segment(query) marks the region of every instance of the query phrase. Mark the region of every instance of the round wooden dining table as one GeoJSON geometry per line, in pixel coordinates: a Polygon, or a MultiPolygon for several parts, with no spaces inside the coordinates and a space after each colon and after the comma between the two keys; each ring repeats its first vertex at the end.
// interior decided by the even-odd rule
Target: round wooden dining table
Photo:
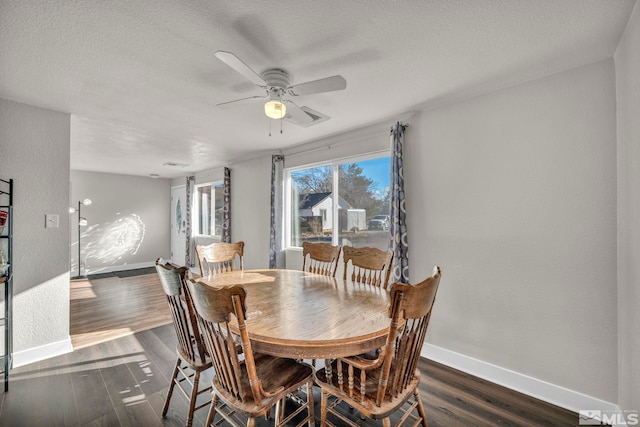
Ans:
{"type": "Polygon", "coordinates": [[[238,285],[244,286],[247,292],[247,328],[254,351],[281,357],[300,359],[325,359],[357,355],[381,347],[385,342],[389,325],[387,310],[389,302],[388,291],[378,287],[296,270],[269,269],[265,270],[247,270],[224,273],[198,278],[199,282],[215,287],[238,285]]]}

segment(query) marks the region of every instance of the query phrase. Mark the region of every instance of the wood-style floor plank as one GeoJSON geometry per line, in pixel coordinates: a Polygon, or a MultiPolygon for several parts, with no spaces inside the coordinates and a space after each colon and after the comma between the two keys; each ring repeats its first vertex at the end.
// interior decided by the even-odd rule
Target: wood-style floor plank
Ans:
{"type": "Polygon", "coordinates": [[[97,279],[79,279],[71,281],[70,290],[70,334],[74,348],[81,348],[158,326],[167,324],[171,322],[171,316],[167,308],[166,298],[162,292],[156,273],[127,277],[105,277],[97,279]]]}
{"type": "MultiPolygon", "coordinates": [[[[57,426],[66,427],[89,426],[184,426],[188,409],[186,400],[179,392],[175,391],[166,419],[161,419],[161,413],[175,359],[176,336],[156,274],[72,282],[72,303],[71,327],[79,347],[71,353],[15,369],[11,373],[9,393],[0,395],[0,426],[57,426]],[[91,319],[93,313],[99,319],[91,319]],[[116,294],[121,291],[126,297],[116,294]]],[[[430,427],[473,426],[578,426],[578,415],[574,413],[423,358],[419,365],[422,376],[420,390],[430,427]]],[[[362,420],[354,410],[345,405],[340,410],[360,426],[382,426],[380,421],[362,420]]],[[[208,408],[195,412],[194,426],[203,426],[208,408]]],[[[316,425],[320,420],[320,391],[314,387],[316,425]]],[[[269,426],[273,422],[262,418],[257,420],[257,427],[269,426]]],[[[206,372],[202,381],[210,382],[212,373],[206,372]]],[[[288,401],[287,408],[295,404],[288,401]]]]}

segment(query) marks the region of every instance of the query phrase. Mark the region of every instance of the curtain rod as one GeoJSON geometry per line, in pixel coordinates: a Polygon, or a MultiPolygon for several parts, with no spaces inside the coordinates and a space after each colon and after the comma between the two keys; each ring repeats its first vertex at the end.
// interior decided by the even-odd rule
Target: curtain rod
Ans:
{"type": "MultiPolygon", "coordinates": [[[[299,151],[289,154],[284,153],[280,150],[279,154],[284,154],[285,158],[290,157],[294,157],[298,155],[304,154],[325,149],[329,150],[336,147],[353,142],[351,138],[347,140],[320,146],[310,148],[305,150],[299,151]]],[[[400,122],[401,126],[405,128],[409,126],[409,124],[404,124],[400,122]]]]}
{"type": "MultiPolygon", "coordinates": [[[[400,121],[396,122],[403,130],[410,126],[409,125],[408,123],[403,123],[400,121]]],[[[395,125],[395,123],[392,127],[391,125],[391,132],[392,132],[395,125]]]]}
{"type": "Polygon", "coordinates": [[[299,151],[294,153],[288,154],[278,153],[285,156],[285,158],[294,157],[298,155],[304,154],[324,149],[328,149],[329,150],[334,146],[337,144],[331,144],[327,145],[324,145],[307,149],[308,150],[299,151]]]}

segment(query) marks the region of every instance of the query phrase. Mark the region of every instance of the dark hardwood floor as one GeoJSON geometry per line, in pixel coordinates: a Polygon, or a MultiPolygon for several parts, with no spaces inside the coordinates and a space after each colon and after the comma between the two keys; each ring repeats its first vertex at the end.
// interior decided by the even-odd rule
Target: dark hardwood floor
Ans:
{"type": "MultiPolygon", "coordinates": [[[[76,349],[74,352],[11,370],[9,393],[0,394],[0,427],[47,426],[185,426],[187,410],[186,399],[176,391],[167,417],[163,420],[160,415],[174,362],[176,338],[172,325],[166,324],[76,349]]],[[[422,377],[420,389],[430,426],[577,426],[579,415],[423,358],[420,363],[422,377]]],[[[382,426],[381,422],[361,419],[347,407],[343,411],[363,426],[382,426]]],[[[204,426],[207,408],[195,413],[194,426],[204,426]]],[[[314,394],[316,405],[316,424],[319,425],[319,389],[314,394]]],[[[257,426],[273,425],[268,420],[260,419],[257,426]]],[[[203,381],[211,381],[208,373],[203,381]]],[[[149,283],[148,274],[142,282],[149,283]]]]}

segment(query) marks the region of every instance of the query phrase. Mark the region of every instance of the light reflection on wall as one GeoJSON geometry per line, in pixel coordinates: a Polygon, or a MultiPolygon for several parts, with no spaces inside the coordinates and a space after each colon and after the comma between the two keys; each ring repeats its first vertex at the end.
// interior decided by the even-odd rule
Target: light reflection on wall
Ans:
{"type": "Polygon", "coordinates": [[[145,233],[145,225],[138,214],[130,214],[118,218],[110,223],[106,223],[89,226],[81,235],[83,244],[82,253],[82,257],[88,270],[100,266],[97,264],[126,264],[126,257],[136,254],[144,239],[145,233]]]}

